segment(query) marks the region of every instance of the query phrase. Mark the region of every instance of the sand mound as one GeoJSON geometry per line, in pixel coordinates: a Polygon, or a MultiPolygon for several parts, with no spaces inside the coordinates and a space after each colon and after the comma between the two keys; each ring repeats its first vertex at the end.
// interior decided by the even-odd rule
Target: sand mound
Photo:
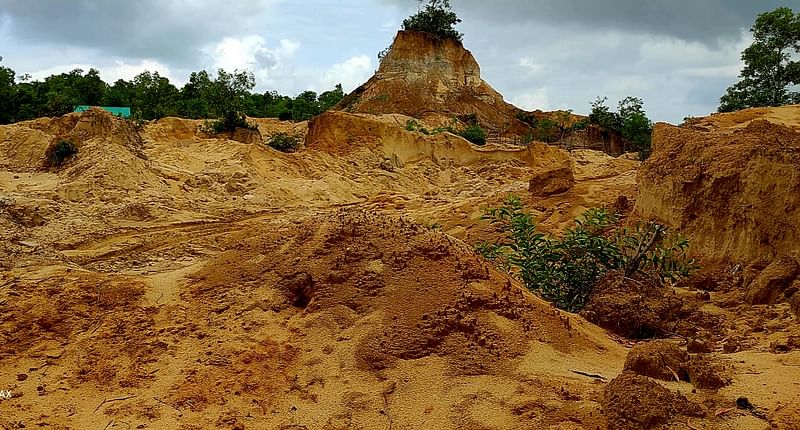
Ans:
{"type": "Polygon", "coordinates": [[[505,102],[502,96],[481,78],[479,65],[471,54],[460,42],[449,39],[440,39],[427,33],[404,31],[399,31],[376,73],[373,77],[342,100],[335,109],[351,112],[370,113],[401,114],[420,119],[434,127],[448,125],[454,116],[475,115],[483,126],[503,132],[520,135],[529,130],[529,126],[516,118],[519,109],[505,102]]]}
{"type": "Polygon", "coordinates": [[[653,141],[653,154],[643,165],[638,178],[640,195],[637,200],[636,213],[644,217],[657,218],[687,233],[692,242],[693,252],[706,258],[748,262],[763,258],[774,258],[796,250],[800,234],[796,227],[800,219],[800,195],[795,191],[800,185],[800,120],[790,126],[774,121],[772,117],[797,118],[800,107],[788,107],[743,111],[728,115],[716,115],[704,120],[697,120],[692,126],[678,127],[662,124],[656,125],[653,141]]]}
{"type": "Polygon", "coordinates": [[[484,164],[505,161],[519,161],[530,167],[552,168],[571,164],[569,157],[565,151],[540,143],[533,143],[526,147],[513,147],[490,145],[483,147],[477,146],[458,136],[446,132],[434,135],[427,135],[405,129],[405,122],[411,118],[401,115],[378,115],[356,114],[332,111],[314,118],[309,125],[309,132],[306,142],[307,147],[337,155],[345,155],[360,151],[368,150],[382,155],[386,159],[397,158],[402,164],[430,160],[444,166],[462,166],[480,163],[484,164]]]}
{"type": "MultiPolygon", "coordinates": [[[[774,261],[716,266],[672,289],[611,277],[598,288],[586,315],[613,331],[635,337],[671,336],[679,346],[679,364],[657,361],[664,348],[640,346],[629,355],[630,370],[669,378],[673,366],[681,381],[613,379],[623,371],[627,350],[603,330],[543,302],[473,253],[474,242],[496,238],[497,232],[479,219],[485,206],[498,206],[508,194],[519,194],[545,231],[557,232],[590,207],[605,206],[627,215],[635,197],[638,162],[591,151],[567,152],[537,144],[524,149],[491,144],[480,148],[448,132],[429,136],[404,129],[408,116],[329,112],[308,124],[257,120],[262,137],[279,130],[308,136],[299,152],[286,154],[264,145],[201,132],[202,121],[167,118],[139,127],[97,111],[0,127],[3,154],[0,177],[0,334],[3,340],[1,385],[13,393],[0,415],[0,426],[68,428],[420,428],[443,429],[605,428],[616,425],[675,425],[695,411],[673,389],[705,407],[706,419],[697,426],[712,427],[727,419],[736,428],[762,428],[767,419],[791,429],[800,392],[789,383],[798,358],[796,321],[783,299],[797,299],[797,271],[788,252],[774,261]],[[59,168],[43,169],[42,158],[48,144],[67,136],[79,145],[79,154],[59,168]],[[529,180],[559,167],[573,184],[561,194],[532,195],[529,180]],[[745,394],[755,407],[713,418],[715,408],[730,405],[745,394]],[[688,361],[680,337],[690,344],[688,361]]],[[[734,137],[761,123],[755,121],[731,132],[734,137]]]]}
{"type": "Polygon", "coordinates": [[[648,378],[630,373],[623,373],[610,382],[606,387],[604,393],[604,411],[608,417],[608,428],[614,430],[632,430],[662,428],[672,428],[685,425],[685,417],[701,417],[705,414],[702,408],[698,405],[689,401],[681,393],[672,392],[648,378]]]}

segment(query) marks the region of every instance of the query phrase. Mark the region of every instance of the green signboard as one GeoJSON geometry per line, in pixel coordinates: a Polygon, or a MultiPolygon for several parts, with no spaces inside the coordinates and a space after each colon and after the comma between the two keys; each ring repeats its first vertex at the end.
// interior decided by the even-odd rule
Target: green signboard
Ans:
{"type": "Polygon", "coordinates": [[[131,108],[127,107],[117,107],[95,106],[83,105],[79,105],[75,107],[74,112],[85,112],[93,107],[98,107],[111,113],[116,116],[124,118],[129,118],[131,115],[131,108]]]}

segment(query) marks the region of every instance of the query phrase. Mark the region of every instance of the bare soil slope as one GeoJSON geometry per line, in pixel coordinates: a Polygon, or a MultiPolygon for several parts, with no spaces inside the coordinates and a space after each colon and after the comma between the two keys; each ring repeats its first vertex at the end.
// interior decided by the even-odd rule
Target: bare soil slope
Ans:
{"type": "MultiPolygon", "coordinates": [[[[478,220],[484,206],[497,204],[510,193],[521,195],[547,230],[557,232],[590,206],[617,206],[624,214],[635,201],[638,162],[591,151],[567,152],[537,144],[524,149],[491,145],[479,148],[448,132],[433,136],[404,130],[405,116],[332,112],[305,125],[258,120],[263,135],[278,129],[308,134],[303,149],[290,154],[201,133],[198,121],[168,118],[137,128],[100,110],[0,127],[0,337],[0,390],[9,390],[12,398],[0,400],[0,423],[5,428],[71,428],[390,429],[667,428],[796,428],[800,389],[793,376],[800,361],[800,338],[788,303],[749,305],[740,286],[754,282],[766,290],[796,274],[788,260],[768,270],[710,273],[661,294],[683,300],[671,345],[646,345],[626,356],[632,343],[541,301],[472,252],[472,244],[497,234],[478,220]],[[80,152],[58,169],[44,166],[46,147],[64,137],[76,142],[80,152]],[[530,188],[555,167],[574,180],[566,188],[550,195],[530,188]]],[[[650,299],[640,296],[618,305],[629,310],[650,299]]]]}
{"type": "Polygon", "coordinates": [[[460,42],[450,39],[440,39],[427,33],[406,31],[399,31],[374,76],[342,100],[335,109],[351,112],[379,114],[397,113],[420,119],[434,127],[449,125],[453,116],[470,115],[474,114],[485,127],[505,133],[521,134],[530,128],[516,118],[520,109],[504,101],[502,96],[481,78],[479,65],[471,53],[460,42]]]}

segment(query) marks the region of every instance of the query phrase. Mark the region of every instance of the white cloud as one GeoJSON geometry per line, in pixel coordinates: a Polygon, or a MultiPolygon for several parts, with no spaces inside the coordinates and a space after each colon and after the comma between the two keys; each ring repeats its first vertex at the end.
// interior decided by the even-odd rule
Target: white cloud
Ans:
{"type": "Polygon", "coordinates": [[[103,68],[101,75],[105,81],[112,85],[117,79],[131,80],[137,75],[145,71],[158,72],[160,76],[168,78],[170,82],[180,87],[184,82],[184,78],[175,78],[168,67],[158,62],[150,60],[142,60],[137,63],[127,63],[123,61],[116,61],[114,66],[103,68]]]}
{"type": "Polygon", "coordinates": [[[525,110],[550,110],[550,105],[547,88],[539,88],[537,89],[519,94],[511,99],[512,104],[525,110]]]}
{"type": "Polygon", "coordinates": [[[155,61],[149,60],[142,60],[135,63],[127,63],[123,61],[116,61],[111,65],[76,63],[57,65],[30,73],[33,80],[42,80],[50,75],[66,73],[76,69],[82,69],[84,73],[88,72],[91,68],[99,69],[101,78],[107,83],[112,84],[118,79],[131,80],[137,75],[145,71],[158,72],[161,76],[169,79],[171,83],[179,87],[185,83],[185,79],[174,77],[169,67],[155,61]]]}
{"type": "Polygon", "coordinates": [[[289,39],[281,39],[278,47],[269,47],[263,37],[259,35],[251,35],[240,38],[227,37],[217,43],[205,47],[200,50],[208,59],[207,63],[214,69],[222,68],[226,70],[249,70],[255,72],[261,72],[279,69],[292,61],[294,55],[300,47],[300,43],[289,39]]]}
{"type": "Polygon", "coordinates": [[[545,70],[545,65],[538,62],[532,58],[528,57],[524,57],[519,60],[519,65],[523,67],[528,71],[529,75],[536,75],[540,73],[545,70]]]}
{"type": "Polygon", "coordinates": [[[374,73],[374,67],[371,57],[364,55],[359,55],[351,58],[344,62],[335,64],[322,74],[318,82],[318,89],[322,91],[330,89],[336,84],[341,83],[345,92],[349,92],[366,81],[374,73]]]}

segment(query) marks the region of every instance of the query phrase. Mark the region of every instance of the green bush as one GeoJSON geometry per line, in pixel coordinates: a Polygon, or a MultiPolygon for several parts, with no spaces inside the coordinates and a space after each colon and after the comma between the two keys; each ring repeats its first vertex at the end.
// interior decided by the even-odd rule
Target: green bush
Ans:
{"type": "Polygon", "coordinates": [[[48,162],[51,167],[56,167],[61,165],[69,158],[77,154],[78,148],[71,140],[62,139],[49,147],[46,155],[48,162]]]}
{"type": "Polygon", "coordinates": [[[450,0],[428,0],[428,4],[423,8],[413,15],[404,20],[402,26],[403,30],[424,32],[432,34],[441,39],[453,39],[461,42],[463,35],[454,28],[461,21],[451,9],[450,0]]]}
{"type": "Polygon", "coordinates": [[[486,145],[486,133],[484,129],[477,124],[473,124],[468,126],[464,129],[459,132],[458,135],[477,145],[486,145]]]}
{"type": "Polygon", "coordinates": [[[592,104],[592,110],[589,116],[589,123],[600,126],[606,133],[613,132],[619,134],[624,140],[631,144],[632,148],[640,153],[640,160],[644,160],[650,155],[651,139],[654,124],[647,117],[643,107],[643,100],[635,97],[627,97],[618,103],[618,112],[612,112],[606,104],[607,97],[598,97],[592,104]]]}
{"type": "Polygon", "coordinates": [[[631,228],[622,229],[613,234],[609,232],[617,218],[602,209],[590,209],[577,220],[574,227],[566,230],[559,239],[537,231],[537,225],[532,215],[525,211],[518,197],[508,197],[501,208],[488,208],[483,218],[499,228],[505,234],[501,240],[493,244],[483,242],[476,245],[476,250],[486,258],[496,262],[502,268],[519,277],[527,288],[562,309],[574,312],[584,307],[596,284],[606,272],[613,270],[622,271],[625,276],[642,275],[657,279],[662,282],[675,281],[687,276],[697,267],[686,255],[688,241],[680,235],[669,234],[664,226],[654,223],[640,223],[631,228]]]}
{"type": "Polygon", "coordinates": [[[413,131],[419,132],[425,135],[429,135],[432,133],[424,127],[415,120],[411,119],[406,122],[405,128],[408,132],[409,131],[415,132],[413,131]]]}
{"type": "Polygon", "coordinates": [[[258,127],[254,124],[248,123],[244,114],[240,112],[232,111],[226,111],[220,119],[206,121],[201,130],[213,134],[218,134],[228,132],[233,132],[238,128],[244,128],[254,130],[258,127]]]}
{"type": "Polygon", "coordinates": [[[295,152],[299,146],[302,140],[300,135],[283,132],[277,132],[272,134],[271,134],[268,140],[267,145],[279,151],[288,153],[295,152]]]}

